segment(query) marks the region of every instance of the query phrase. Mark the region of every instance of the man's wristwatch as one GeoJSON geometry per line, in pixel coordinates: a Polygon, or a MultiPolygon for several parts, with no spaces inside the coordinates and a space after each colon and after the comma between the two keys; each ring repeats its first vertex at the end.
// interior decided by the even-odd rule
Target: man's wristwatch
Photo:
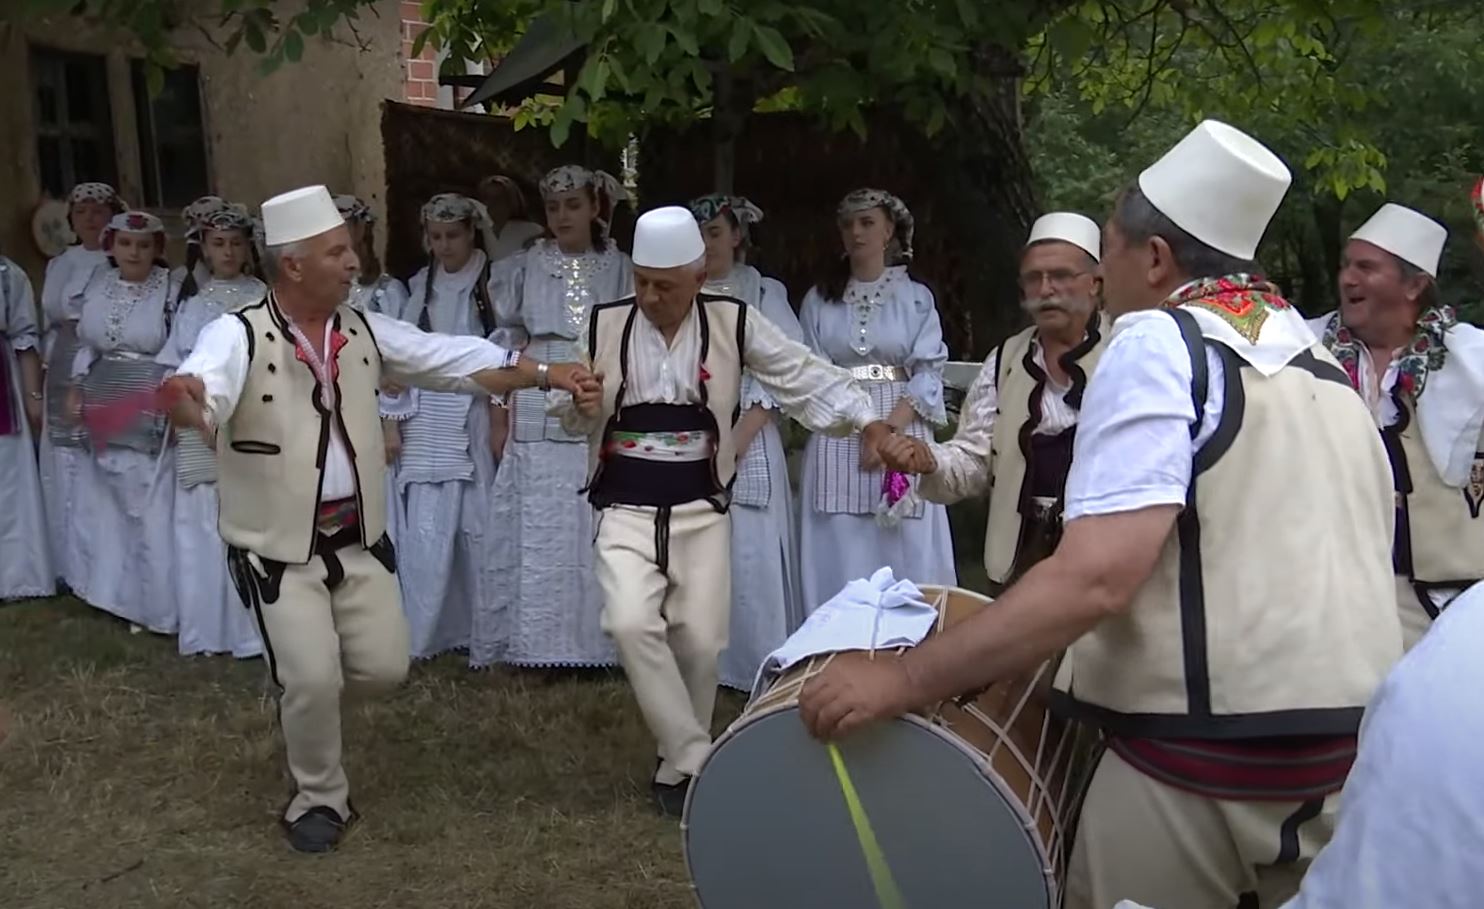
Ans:
{"type": "Polygon", "coordinates": [[[536,381],[539,389],[545,391],[550,389],[550,382],[549,378],[550,364],[542,361],[537,367],[536,381]]]}

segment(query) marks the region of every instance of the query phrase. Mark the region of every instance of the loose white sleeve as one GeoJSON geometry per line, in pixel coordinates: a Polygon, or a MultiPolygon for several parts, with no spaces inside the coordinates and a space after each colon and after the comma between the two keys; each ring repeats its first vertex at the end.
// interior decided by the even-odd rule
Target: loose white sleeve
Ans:
{"type": "Polygon", "coordinates": [[[814,354],[803,344],[788,337],[781,329],[754,310],[747,317],[743,353],[746,368],[770,394],[784,412],[812,431],[841,436],[861,430],[875,419],[869,394],[852,379],[851,374],[814,354]]]}
{"type": "Polygon", "coordinates": [[[176,370],[176,374],[197,376],[203,381],[207,396],[208,418],[214,425],[220,426],[230,420],[244,388],[249,366],[249,354],[246,327],[233,315],[222,315],[207,324],[197,337],[191,352],[176,370]]]}
{"type": "Polygon", "coordinates": [[[424,332],[409,323],[369,311],[364,314],[376,339],[387,378],[398,384],[427,388],[431,390],[475,394],[488,394],[471,376],[485,370],[508,368],[512,359],[511,352],[483,338],[424,332]]]}
{"type": "Polygon", "coordinates": [[[1207,345],[1208,392],[1201,431],[1193,443],[1190,430],[1196,416],[1192,395],[1192,371],[1189,353],[1174,319],[1161,310],[1126,314],[1120,317],[1111,340],[1086,390],[1074,445],[1074,456],[1066,486],[1065,521],[1085,516],[1130,512],[1160,505],[1184,505],[1193,469],[1194,453],[1218,424],[1222,400],[1222,362],[1207,345]]]}
{"type": "Polygon", "coordinates": [[[918,492],[926,500],[943,504],[950,504],[986,493],[990,484],[990,451],[998,410],[997,378],[999,358],[997,349],[989,358],[968,390],[954,437],[945,443],[929,443],[937,468],[936,472],[921,476],[918,492]]]}

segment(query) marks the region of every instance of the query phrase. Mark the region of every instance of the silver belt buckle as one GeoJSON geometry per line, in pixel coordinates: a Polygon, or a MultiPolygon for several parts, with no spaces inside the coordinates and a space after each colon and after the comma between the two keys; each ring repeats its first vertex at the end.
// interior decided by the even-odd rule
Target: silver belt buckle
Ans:
{"type": "Polygon", "coordinates": [[[885,379],[886,375],[885,367],[879,364],[872,364],[867,367],[867,379],[875,381],[880,381],[885,379]]]}

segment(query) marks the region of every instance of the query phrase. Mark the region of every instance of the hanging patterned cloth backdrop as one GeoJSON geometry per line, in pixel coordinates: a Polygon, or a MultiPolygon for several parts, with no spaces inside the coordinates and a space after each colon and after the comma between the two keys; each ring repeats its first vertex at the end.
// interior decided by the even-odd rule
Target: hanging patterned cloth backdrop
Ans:
{"type": "MultiPolygon", "coordinates": [[[[385,255],[387,272],[405,280],[426,264],[418,216],[422,205],[434,194],[449,191],[475,197],[477,182],[493,173],[509,176],[519,184],[526,201],[528,220],[545,224],[537,184],[548,169],[571,162],[619,173],[618,153],[606,152],[576,133],[561,150],[553,147],[545,130],[532,128],[516,131],[510,119],[488,115],[446,111],[388,101],[383,106],[382,131],[387,170],[388,243],[385,255]]],[[[633,213],[622,209],[614,226],[614,235],[626,250],[632,237],[633,213]]]]}

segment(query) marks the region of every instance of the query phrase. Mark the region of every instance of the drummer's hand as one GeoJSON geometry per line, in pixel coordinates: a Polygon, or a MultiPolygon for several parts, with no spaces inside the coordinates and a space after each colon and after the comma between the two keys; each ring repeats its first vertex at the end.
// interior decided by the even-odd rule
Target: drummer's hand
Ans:
{"type": "Polygon", "coordinates": [[[822,673],[805,684],[798,702],[801,716],[810,733],[820,740],[837,739],[865,726],[902,715],[916,706],[912,680],[899,658],[882,654],[872,661],[834,662],[822,673]]]}

